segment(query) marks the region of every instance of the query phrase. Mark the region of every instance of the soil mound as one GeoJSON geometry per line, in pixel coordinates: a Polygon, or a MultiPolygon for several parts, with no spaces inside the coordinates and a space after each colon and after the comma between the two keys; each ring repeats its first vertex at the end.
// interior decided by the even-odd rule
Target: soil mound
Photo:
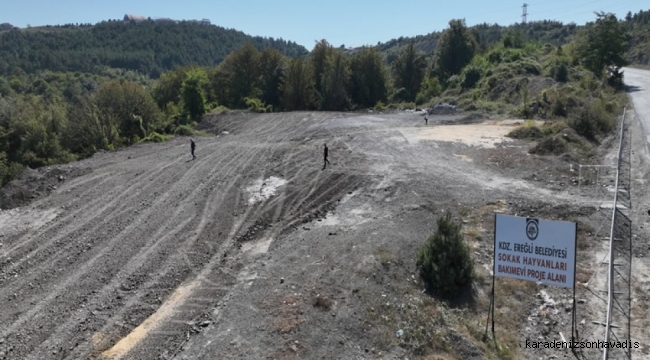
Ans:
{"type": "Polygon", "coordinates": [[[84,169],[68,166],[60,167],[47,167],[36,169],[32,169],[28,167],[15,179],[4,186],[0,191],[0,209],[6,210],[27,205],[32,201],[47,195],[58,186],[67,179],[86,174],[90,172],[90,169],[84,169]]]}

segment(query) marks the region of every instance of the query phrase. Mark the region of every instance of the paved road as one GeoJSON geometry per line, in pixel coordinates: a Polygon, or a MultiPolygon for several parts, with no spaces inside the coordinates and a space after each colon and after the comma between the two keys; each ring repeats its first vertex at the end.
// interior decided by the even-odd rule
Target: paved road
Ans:
{"type": "Polygon", "coordinates": [[[624,68],[624,80],[628,88],[628,92],[631,98],[637,115],[642,124],[646,136],[646,140],[650,143],[650,71],[631,68],[624,68]]]}

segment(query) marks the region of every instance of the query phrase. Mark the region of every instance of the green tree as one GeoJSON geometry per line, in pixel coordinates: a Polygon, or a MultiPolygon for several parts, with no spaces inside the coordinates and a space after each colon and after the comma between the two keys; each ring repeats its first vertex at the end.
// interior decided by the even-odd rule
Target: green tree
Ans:
{"type": "Polygon", "coordinates": [[[216,76],[225,88],[227,98],[219,101],[227,106],[239,108],[243,108],[246,106],[244,98],[248,97],[253,98],[257,98],[261,95],[260,84],[260,73],[259,64],[260,56],[259,52],[250,41],[241,47],[233,51],[218,65],[216,70],[217,74],[216,76]]]}
{"type": "Polygon", "coordinates": [[[284,109],[289,111],[296,110],[304,110],[309,109],[313,106],[314,92],[314,79],[312,74],[312,70],[308,61],[301,57],[291,59],[285,72],[283,73],[280,87],[282,94],[282,102],[284,109]]]}
{"type": "Polygon", "coordinates": [[[271,106],[276,109],[280,107],[281,101],[280,85],[285,61],[281,53],[277,49],[265,48],[260,54],[259,62],[260,80],[262,92],[261,99],[264,103],[271,106]]]}
{"type": "Polygon", "coordinates": [[[322,83],[323,79],[323,75],[326,69],[328,61],[332,54],[334,48],[324,39],[318,42],[317,42],[310,54],[310,60],[315,91],[319,99],[322,97],[323,87],[322,83]]]}
{"type": "Polygon", "coordinates": [[[415,100],[416,96],[419,91],[425,76],[425,72],[427,65],[425,56],[416,50],[412,41],[411,41],[397,58],[393,64],[393,79],[395,88],[398,89],[398,94],[399,100],[411,102],[415,100]]]}
{"type": "Polygon", "coordinates": [[[618,21],[615,15],[610,13],[598,12],[596,21],[594,25],[586,30],[578,43],[577,52],[583,65],[597,76],[602,76],[603,72],[607,70],[607,74],[610,79],[620,77],[622,82],[622,75],[620,70],[626,63],[624,56],[626,50],[625,39],[625,33],[623,27],[618,21]]]}
{"type": "Polygon", "coordinates": [[[119,134],[124,140],[126,144],[131,144],[146,136],[151,128],[155,123],[159,110],[150,94],[140,85],[136,83],[127,81],[111,81],[101,86],[93,96],[93,102],[100,111],[100,116],[104,116],[112,118],[119,123],[119,134]]]}
{"type": "Polygon", "coordinates": [[[460,74],[461,70],[471,61],[475,53],[477,46],[476,41],[472,35],[467,29],[463,20],[451,20],[449,23],[449,28],[444,31],[441,35],[434,54],[434,69],[444,83],[450,76],[460,74]]]}
{"type": "Polygon", "coordinates": [[[208,82],[208,78],[204,69],[197,68],[187,72],[186,77],[182,84],[180,94],[182,101],[183,109],[189,119],[193,121],[200,121],[202,117],[206,112],[206,96],[204,88],[208,82]]]}
{"type": "Polygon", "coordinates": [[[79,99],[69,107],[67,115],[69,122],[63,137],[63,142],[64,146],[73,152],[84,157],[89,156],[99,150],[106,150],[113,149],[115,145],[120,143],[119,123],[113,114],[101,112],[98,107],[87,98],[79,99]]]}
{"type": "Polygon", "coordinates": [[[389,79],[388,73],[383,61],[381,53],[375,47],[365,47],[352,56],[350,66],[351,72],[351,76],[349,84],[352,101],[356,104],[365,107],[373,107],[379,102],[387,102],[389,79]]]}
{"type": "Polygon", "coordinates": [[[321,110],[347,110],[350,106],[350,100],[347,91],[350,74],[350,61],[347,55],[342,50],[335,50],[327,60],[325,69],[322,75],[320,106],[321,110]]]}
{"type": "Polygon", "coordinates": [[[452,299],[458,295],[462,290],[470,285],[474,277],[474,270],[469,247],[463,240],[463,236],[460,231],[460,225],[451,220],[451,215],[448,211],[444,216],[438,219],[436,232],[430,236],[424,246],[418,252],[416,264],[420,271],[421,277],[427,284],[430,291],[444,298],[452,299]]]}
{"type": "Polygon", "coordinates": [[[152,95],[160,109],[164,109],[167,104],[171,103],[178,104],[180,100],[180,94],[182,85],[186,78],[189,71],[196,69],[195,65],[186,67],[178,67],[174,70],[163,73],[158,80],[152,90],[152,95]]]}
{"type": "Polygon", "coordinates": [[[524,34],[519,29],[510,27],[504,35],[502,40],[504,48],[517,48],[519,49],[524,47],[525,40],[524,39],[524,34]]]}

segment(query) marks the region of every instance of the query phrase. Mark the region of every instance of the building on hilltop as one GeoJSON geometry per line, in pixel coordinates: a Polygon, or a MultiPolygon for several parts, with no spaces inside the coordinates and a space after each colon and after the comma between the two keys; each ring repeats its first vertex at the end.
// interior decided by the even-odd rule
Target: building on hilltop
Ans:
{"type": "Polygon", "coordinates": [[[203,19],[201,20],[188,20],[188,22],[193,23],[199,24],[202,25],[211,25],[211,21],[208,19],[203,19]]]}
{"type": "Polygon", "coordinates": [[[124,22],[130,22],[132,21],[137,23],[146,21],[147,20],[144,16],[136,15],[126,14],[123,19],[124,22]]]}
{"type": "Polygon", "coordinates": [[[157,18],[153,20],[155,21],[153,22],[159,23],[176,22],[175,20],[168,18],[157,18]]]}

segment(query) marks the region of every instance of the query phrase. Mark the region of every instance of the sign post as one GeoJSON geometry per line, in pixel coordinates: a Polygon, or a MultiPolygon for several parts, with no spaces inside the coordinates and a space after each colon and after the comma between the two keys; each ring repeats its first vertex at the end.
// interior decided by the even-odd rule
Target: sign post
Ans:
{"type": "MultiPolygon", "coordinates": [[[[572,322],[575,323],[575,276],[576,254],[577,226],[575,222],[558,221],[521,217],[496,213],[495,218],[494,255],[493,286],[492,291],[491,308],[488,314],[488,321],[491,313],[493,325],[491,330],[494,334],[494,278],[498,276],[543,283],[573,289],[573,307],[572,322]]],[[[574,334],[574,328],[572,323],[572,341],[574,334]]]]}

